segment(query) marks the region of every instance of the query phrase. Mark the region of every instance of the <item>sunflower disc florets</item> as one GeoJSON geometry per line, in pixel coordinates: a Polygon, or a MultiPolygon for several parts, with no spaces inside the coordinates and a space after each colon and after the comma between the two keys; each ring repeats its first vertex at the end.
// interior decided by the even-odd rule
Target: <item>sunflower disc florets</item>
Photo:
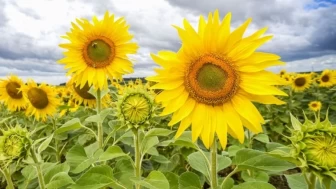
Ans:
{"type": "Polygon", "coordinates": [[[2,136],[0,136],[0,153],[1,159],[13,160],[18,159],[26,158],[27,155],[29,151],[31,145],[30,134],[26,128],[23,128],[19,126],[16,126],[16,127],[8,129],[9,130],[2,130],[2,136]]]}
{"type": "Polygon", "coordinates": [[[314,174],[321,180],[327,179],[336,180],[336,128],[334,124],[333,126],[327,118],[321,122],[317,119],[314,123],[306,118],[305,122],[302,124],[296,124],[290,138],[291,142],[292,154],[300,163],[299,167],[306,172],[314,174]]]}
{"type": "Polygon", "coordinates": [[[124,94],[119,96],[118,106],[118,110],[120,117],[122,120],[128,127],[133,128],[145,127],[149,125],[150,121],[150,120],[153,116],[154,108],[154,103],[153,98],[146,90],[141,87],[137,87],[135,88],[129,88],[123,93],[124,94]]]}

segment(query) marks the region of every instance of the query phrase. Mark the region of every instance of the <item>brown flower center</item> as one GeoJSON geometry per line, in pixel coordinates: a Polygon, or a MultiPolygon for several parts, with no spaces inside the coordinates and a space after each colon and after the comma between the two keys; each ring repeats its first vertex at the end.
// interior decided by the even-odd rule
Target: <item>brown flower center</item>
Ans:
{"type": "Polygon", "coordinates": [[[73,85],[73,87],[74,89],[78,95],[84,99],[91,100],[95,99],[95,97],[91,94],[89,93],[90,87],[87,82],[82,89],[81,87],[80,89],[80,85],[76,86],[75,82],[73,85]]]}
{"type": "Polygon", "coordinates": [[[328,75],[325,75],[320,79],[324,82],[329,82],[330,79],[328,75]]]}
{"type": "Polygon", "coordinates": [[[83,56],[87,65],[94,68],[101,68],[110,65],[113,60],[115,56],[115,46],[113,42],[109,39],[103,36],[101,36],[98,38],[90,41],[86,43],[85,47],[83,50],[83,56]]]}
{"type": "Polygon", "coordinates": [[[16,99],[21,99],[22,97],[22,93],[23,92],[19,91],[20,86],[21,85],[16,82],[10,82],[6,85],[6,89],[7,93],[11,98],[16,99]]]}
{"type": "Polygon", "coordinates": [[[48,97],[45,91],[39,88],[32,88],[27,92],[28,98],[29,100],[34,107],[38,109],[44,109],[49,103],[48,97]]]}
{"type": "Polygon", "coordinates": [[[305,85],[306,83],[306,79],[303,77],[298,77],[300,78],[296,78],[295,81],[294,80],[296,86],[301,87],[305,85]]]}
{"type": "Polygon", "coordinates": [[[220,105],[224,103],[230,99],[236,94],[239,84],[239,77],[236,71],[228,59],[223,58],[219,57],[210,54],[201,57],[197,60],[189,65],[186,71],[185,80],[185,86],[190,96],[200,103],[211,105],[220,105]]]}

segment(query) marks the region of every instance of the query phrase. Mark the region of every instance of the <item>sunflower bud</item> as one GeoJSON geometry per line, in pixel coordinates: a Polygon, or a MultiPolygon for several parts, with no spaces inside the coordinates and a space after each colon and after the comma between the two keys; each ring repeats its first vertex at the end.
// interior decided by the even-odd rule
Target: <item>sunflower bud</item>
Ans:
{"type": "Polygon", "coordinates": [[[30,135],[27,129],[26,128],[22,128],[19,126],[14,127],[16,128],[11,128],[6,131],[2,130],[3,136],[0,136],[0,156],[5,157],[5,159],[19,159],[24,158],[26,157],[30,147],[31,146],[30,135]]]}
{"type": "Polygon", "coordinates": [[[154,108],[154,104],[153,99],[150,94],[146,90],[141,87],[136,87],[138,88],[131,88],[125,89],[125,90],[121,96],[119,96],[118,109],[119,114],[120,116],[127,125],[132,128],[137,128],[141,126],[145,127],[150,124],[149,123],[150,119],[152,116],[154,108]]]}
{"type": "Polygon", "coordinates": [[[335,125],[331,124],[327,117],[324,121],[320,122],[319,118],[314,123],[306,118],[305,122],[301,125],[293,116],[291,120],[295,120],[296,123],[290,139],[292,143],[291,146],[293,155],[300,163],[299,167],[301,167],[304,171],[315,174],[321,181],[325,179],[336,180],[336,129],[335,125]]]}

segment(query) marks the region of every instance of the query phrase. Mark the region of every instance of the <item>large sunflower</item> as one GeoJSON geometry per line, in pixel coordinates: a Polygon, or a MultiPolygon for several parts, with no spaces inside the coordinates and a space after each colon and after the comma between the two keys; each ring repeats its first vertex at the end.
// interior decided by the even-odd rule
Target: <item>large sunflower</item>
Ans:
{"type": "Polygon", "coordinates": [[[131,54],[135,54],[138,48],[138,44],[128,42],[134,37],[127,32],[129,27],[123,17],[115,20],[113,13],[111,16],[107,11],[103,20],[99,20],[95,17],[93,17],[93,23],[90,23],[87,19],[76,20],[78,24],[72,23],[72,30],[63,37],[71,42],[67,44],[60,44],[60,47],[67,49],[68,51],[64,53],[65,57],[58,62],[66,65],[65,68],[68,69],[68,75],[75,74],[78,82],[77,82],[81,89],[88,83],[91,87],[92,83],[96,89],[107,88],[107,78],[113,79],[114,78],[121,78],[123,74],[132,73],[133,71],[133,65],[126,55],[131,54]]]}
{"type": "Polygon", "coordinates": [[[169,126],[181,122],[175,137],[178,137],[191,125],[193,142],[200,136],[207,149],[212,144],[216,133],[224,149],[227,143],[227,132],[242,143],[244,139],[244,132],[243,125],[255,133],[262,132],[261,124],[265,121],[251,101],[267,104],[284,104],[272,95],[287,95],[273,85],[278,85],[287,83],[277,75],[264,69],[270,66],[283,64],[278,55],[254,51],[261,45],[272,38],[271,36],[260,37],[266,30],[266,28],[257,31],[249,37],[242,38],[244,33],[251,20],[249,19],[234,31],[230,33],[230,20],[231,16],[229,12],[221,22],[217,10],[209,14],[207,23],[201,15],[199,22],[198,31],[194,30],[187,20],[184,20],[184,28],[176,27],[182,42],[182,48],[177,52],[161,51],[156,55],[152,55],[153,60],[164,68],[155,70],[158,75],[146,78],[150,81],[158,82],[151,88],[164,90],[155,98],[165,107],[161,115],[173,114],[169,126]]]}
{"type": "Polygon", "coordinates": [[[12,75],[5,79],[0,80],[0,101],[2,101],[6,104],[8,109],[11,111],[15,111],[19,110],[24,109],[27,107],[27,102],[23,95],[21,91],[19,91],[20,88],[23,84],[22,80],[17,77],[18,76],[12,75]]]}
{"type": "Polygon", "coordinates": [[[309,88],[312,81],[311,76],[311,74],[297,74],[293,80],[292,81],[292,86],[293,90],[297,92],[302,91],[303,91],[308,88],[309,88]]]}
{"type": "Polygon", "coordinates": [[[26,110],[26,114],[27,116],[31,116],[33,115],[38,120],[42,119],[42,122],[46,120],[47,116],[51,116],[57,112],[57,109],[60,104],[60,99],[57,98],[57,91],[52,88],[44,83],[43,83],[38,86],[33,80],[29,80],[25,86],[22,86],[20,90],[22,91],[24,96],[28,99],[29,103],[28,107],[26,110]]]}
{"type": "Polygon", "coordinates": [[[322,87],[330,87],[334,85],[335,83],[336,85],[336,74],[330,70],[324,70],[321,74],[319,78],[319,85],[322,87]]]}

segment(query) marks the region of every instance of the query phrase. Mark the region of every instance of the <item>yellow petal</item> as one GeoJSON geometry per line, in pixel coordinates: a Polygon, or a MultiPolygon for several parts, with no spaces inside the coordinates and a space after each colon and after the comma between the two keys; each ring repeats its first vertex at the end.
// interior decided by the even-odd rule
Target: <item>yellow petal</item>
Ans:
{"type": "Polygon", "coordinates": [[[223,105],[223,112],[224,118],[225,118],[228,125],[228,126],[234,134],[233,137],[236,137],[239,141],[241,143],[245,142],[244,141],[244,131],[242,123],[239,115],[236,111],[231,103],[232,102],[228,102],[224,104],[223,105]]]}
{"type": "Polygon", "coordinates": [[[173,81],[165,83],[160,83],[153,85],[155,86],[150,87],[150,89],[159,89],[170,90],[175,89],[181,86],[184,82],[184,80],[175,80],[177,81],[173,81]]]}
{"type": "Polygon", "coordinates": [[[181,136],[182,133],[190,126],[191,122],[191,116],[188,116],[182,120],[178,129],[175,136],[175,139],[181,136]]]}
{"type": "Polygon", "coordinates": [[[156,102],[170,101],[171,100],[176,98],[180,95],[185,91],[185,87],[184,86],[180,86],[180,87],[170,90],[165,90],[163,91],[155,97],[156,102]]]}
{"type": "Polygon", "coordinates": [[[197,103],[193,112],[192,119],[192,141],[195,142],[200,135],[203,129],[203,117],[205,114],[206,110],[206,106],[205,104],[201,104],[199,103],[198,105],[197,103]]]}
{"type": "Polygon", "coordinates": [[[221,107],[217,106],[216,105],[215,110],[216,114],[215,115],[217,119],[216,132],[218,138],[223,149],[223,151],[226,147],[227,143],[227,124],[223,115],[223,112],[221,107]]]}
{"type": "Polygon", "coordinates": [[[188,99],[189,93],[185,92],[183,92],[179,97],[172,101],[168,104],[167,105],[161,114],[161,116],[167,115],[177,111],[186,101],[188,99]]]}
{"type": "Polygon", "coordinates": [[[168,126],[174,125],[175,124],[180,121],[186,117],[190,115],[194,108],[196,103],[194,99],[190,98],[188,98],[188,99],[177,112],[175,112],[171,120],[168,124],[168,126]]]}

